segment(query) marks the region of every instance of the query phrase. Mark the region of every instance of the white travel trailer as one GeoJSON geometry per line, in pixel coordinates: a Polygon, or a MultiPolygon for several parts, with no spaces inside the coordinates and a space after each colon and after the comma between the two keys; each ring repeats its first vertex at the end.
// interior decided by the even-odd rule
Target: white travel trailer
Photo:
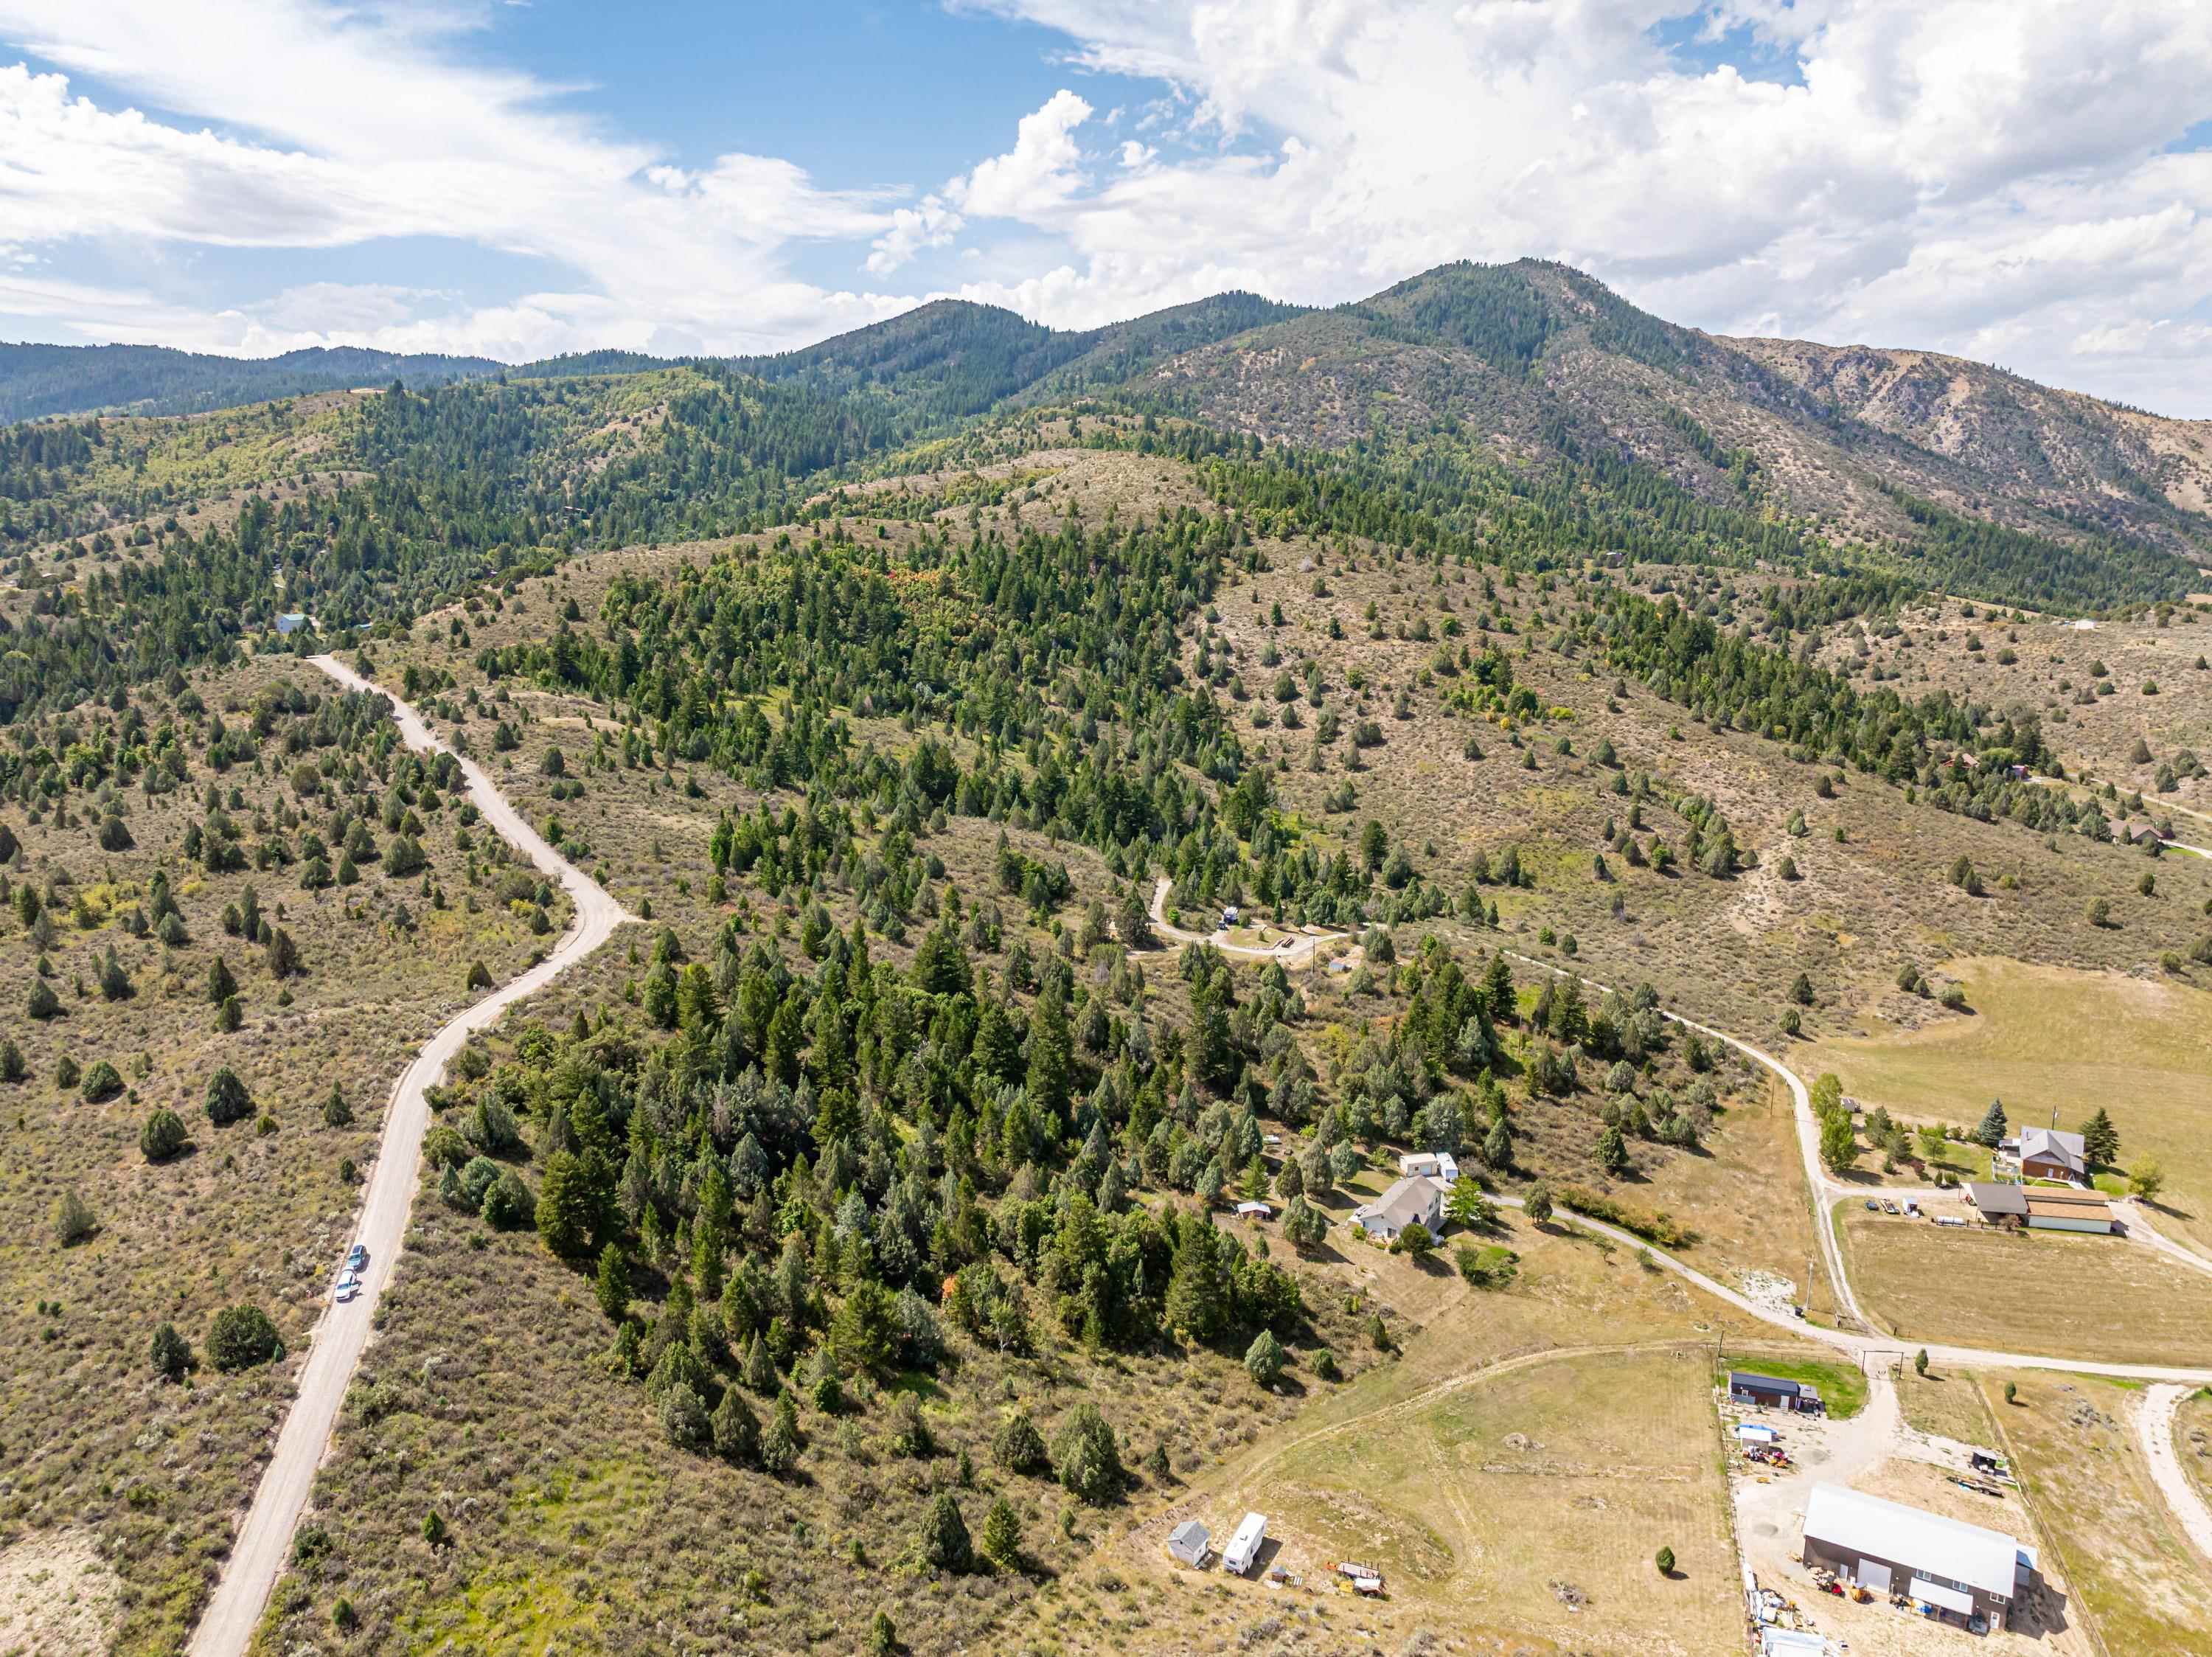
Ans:
{"type": "Polygon", "coordinates": [[[1249,1573],[1266,1538],[1266,1518],[1259,1513],[1248,1513],[1237,1526],[1222,1556],[1224,1568],[1233,1575],[1243,1575],[1249,1573]]]}

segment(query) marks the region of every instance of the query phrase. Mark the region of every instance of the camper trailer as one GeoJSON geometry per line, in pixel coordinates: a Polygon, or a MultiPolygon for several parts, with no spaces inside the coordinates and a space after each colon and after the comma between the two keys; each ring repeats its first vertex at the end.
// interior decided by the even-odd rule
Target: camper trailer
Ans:
{"type": "Polygon", "coordinates": [[[1237,1575],[1247,1575],[1255,1562],[1266,1536],[1266,1519],[1259,1513],[1248,1513],[1237,1526],[1222,1556],[1224,1569],[1237,1575]]]}

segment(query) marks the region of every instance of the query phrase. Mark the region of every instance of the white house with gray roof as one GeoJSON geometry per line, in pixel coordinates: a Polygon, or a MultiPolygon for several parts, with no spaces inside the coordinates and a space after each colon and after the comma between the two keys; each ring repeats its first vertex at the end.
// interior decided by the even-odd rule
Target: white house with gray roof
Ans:
{"type": "Polygon", "coordinates": [[[1446,1187],[1437,1179],[1423,1175],[1410,1175],[1396,1181],[1376,1201],[1354,1209],[1351,1219],[1370,1234],[1387,1241],[1395,1240],[1408,1225],[1419,1222],[1434,1237],[1441,1233],[1442,1206],[1446,1187]]]}

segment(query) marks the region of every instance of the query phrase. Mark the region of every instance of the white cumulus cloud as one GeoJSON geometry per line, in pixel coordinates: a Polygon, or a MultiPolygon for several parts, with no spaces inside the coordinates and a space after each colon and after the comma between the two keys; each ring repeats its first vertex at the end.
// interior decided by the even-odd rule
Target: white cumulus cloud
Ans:
{"type": "Polygon", "coordinates": [[[1060,326],[1088,326],[1237,285],[1310,303],[1352,299],[1449,259],[1557,258],[1583,266],[1660,314],[1708,328],[1951,350],[2179,414],[2212,412],[2212,152],[2179,144],[2212,117],[2212,5],[2148,0],[957,0],[929,27],[983,27],[987,13],[1052,30],[1069,82],[1042,103],[1004,111],[1012,143],[947,177],[863,191],[828,188],[785,158],[735,151],[696,163],[585,113],[592,95],[499,67],[477,37],[490,13],[434,0],[0,0],[0,35],[29,59],[0,70],[0,314],[81,338],[149,338],[234,350],[339,341],[528,356],[605,344],[677,351],[776,349],[889,315],[928,295],[876,289],[905,271],[1060,326]],[[538,262],[501,292],[272,280],[261,301],[210,310],[159,277],[168,256],[198,248],[345,249],[407,235],[455,239],[538,262]],[[1101,117],[1082,89],[1091,70],[1152,83],[1101,117]],[[795,276],[805,249],[827,246],[854,274],[850,291],[795,276]],[[112,278],[86,279],[87,249],[137,249],[112,278]]]}

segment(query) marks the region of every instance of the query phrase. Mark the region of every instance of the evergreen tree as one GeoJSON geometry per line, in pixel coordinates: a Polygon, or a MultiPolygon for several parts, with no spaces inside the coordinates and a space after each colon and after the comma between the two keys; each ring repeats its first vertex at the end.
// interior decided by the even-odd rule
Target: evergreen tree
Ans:
{"type": "Polygon", "coordinates": [[[150,1343],[150,1362],[155,1373],[171,1381],[180,1381],[193,1365],[194,1359],[189,1344],[172,1323],[165,1321],[157,1326],[150,1343]]]}
{"type": "Polygon", "coordinates": [[[709,1417],[699,1394],[688,1381],[677,1381],[661,1397],[659,1411],[662,1427],[670,1441],[679,1448],[697,1451],[708,1448],[713,1438],[709,1417]]]}
{"type": "Polygon", "coordinates": [[[1121,1489],[1126,1477],[1113,1430],[1094,1404],[1083,1401],[1071,1410],[1054,1439],[1053,1462],[1061,1485],[1081,1500],[1094,1504],[1103,1503],[1121,1489]]]}
{"type": "Polygon", "coordinates": [[[917,1539],[917,1550],[921,1561],[929,1567],[955,1574],[966,1573],[972,1566],[972,1549],[970,1538],[955,1497],[948,1491],[939,1492],[924,1516],[917,1539]]]}
{"type": "Polygon", "coordinates": [[[612,1323],[620,1324],[627,1318],[629,1301],[628,1258],[619,1242],[609,1241],[601,1252],[594,1278],[594,1294],[599,1307],[612,1323]]]}
{"type": "Polygon", "coordinates": [[[2001,1101],[1995,1099],[1972,1135],[1975,1142],[1990,1149],[1996,1149],[2006,1137],[2008,1119],[2001,1101]]]}
{"type": "Polygon", "coordinates": [[[1607,1124],[1601,1130],[1595,1150],[1595,1160],[1607,1173],[1617,1177],[1626,1173],[1631,1166],[1630,1158],[1623,1135],[1618,1126],[1607,1124]]]}
{"type": "Polygon", "coordinates": [[[1014,1569],[1019,1562],[1022,1543],[1019,1517],[1012,1504],[1001,1496],[994,1499],[986,1516],[981,1540],[984,1555],[1001,1568],[1014,1569]]]}
{"type": "Polygon", "coordinates": [[[2120,1137],[2106,1108],[2100,1106],[2090,1118],[2081,1124],[2080,1131],[2084,1142],[2085,1157],[2091,1163],[2109,1167],[2118,1162],[2120,1148],[2120,1137]]]}
{"type": "Polygon", "coordinates": [[[177,1154],[186,1142],[186,1130],[183,1119],[173,1111],[162,1106],[151,1113],[141,1129],[141,1153],[149,1162],[162,1161],[177,1154]]]}
{"type": "Polygon", "coordinates": [[[218,1069],[209,1080],[204,1101],[205,1112],[212,1124],[220,1126],[242,1119],[252,1113],[253,1104],[250,1093],[237,1075],[227,1066],[218,1069]]]}
{"type": "Polygon", "coordinates": [[[714,1453],[740,1467],[754,1467],[761,1459],[761,1424],[736,1387],[723,1387],[720,1404],[714,1405],[714,1453]]]}
{"type": "Polygon", "coordinates": [[[1296,1249],[1309,1250],[1317,1247],[1326,1237],[1328,1222],[1326,1215],[1300,1194],[1291,1197],[1283,1216],[1282,1223],[1284,1236],[1296,1249]]]}
{"type": "Polygon", "coordinates": [[[1262,1329],[1250,1344],[1244,1356],[1244,1366],[1255,1382],[1262,1387],[1271,1387],[1279,1380],[1286,1363],[1286,1355],[1281,1345],[1270,1331],[1262,1329]]]}
{"type": "Polygon", "coordinates": [[[1027,1410],[1016,1410],[1004,1419],[994,1435],[992,1449],[993,1459],[1004,1470],[1017,1474],[1034,1474],[1048,1467],[1048,1455],[1045,1444],[1027,1410]]]}
{"type": "Polygon", "coordinates": [[[779,1386],[779,1375],[774,1359],[763,1336],[757,1331],[747,1351],[743,1376],[744,1385],[757,1395],[766,1397],[775,1392],[779,1386]]]}
{"type": "Polygon", "coordinates": [[[234,1372],[270,1362],[283,1355],[283,1346],[274,1324],[259,1307],[249,1305],[239,1305],[224,1309],[216,1315],[206,1342],[209,1355],[219,1371],[234,1372]]]}

